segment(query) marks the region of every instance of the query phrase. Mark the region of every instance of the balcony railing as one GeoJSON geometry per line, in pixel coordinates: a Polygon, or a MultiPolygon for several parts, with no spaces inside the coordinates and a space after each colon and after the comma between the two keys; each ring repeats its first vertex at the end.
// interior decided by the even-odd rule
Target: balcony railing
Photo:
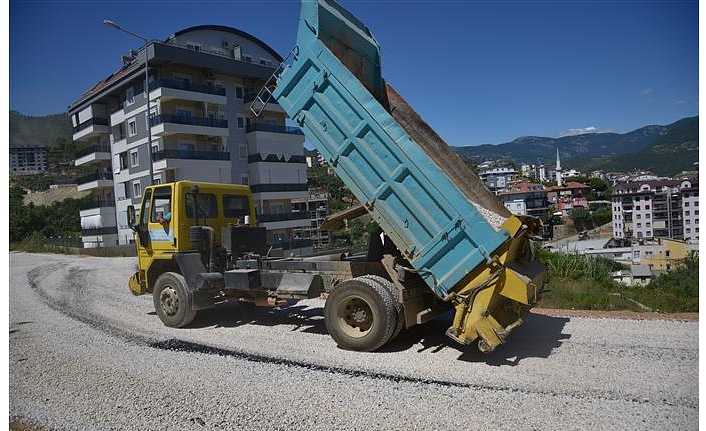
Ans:
{"type": "Polygon", "coordinates": [[[94,117],[84,122],[73,128],[73,132],[74,134],[82,130],[95,125],[109,126],[109,122],[108,118],[94,117]]]}
{"type": "Polygon", "coordinates": [[[307,191],[309,186],[306,183],[302,184],[293,184],[259,184],[251,185],[251,189],[253,193],[280,192],[288,192],[307,191]]]}
{"type": "Polygon", "coordinates": [[[96,172],[91,174],[81,177],[76,180],[78,184],[83,184],[99,180],[111,180],[112,182],[113,177],[111,173],[100,172],[96,172]]]}
{"type": "Polygon", "coordinates": [[[150,91],[162,87],[197,92],[210,94],[224,96],[226,95],[226,90],[224,87],[200,84],[193,83],[189,81],[170,79],[157,79],[149,84],[150,91]]]}
{"type": "Polygon", "coordinates": [[[268,214],[257,215],[257,220],[260,222],[275,222],[295,220],[302,220],[311,218],[307,212],[288,212],[290,213],[268,214]]]}
{"type": "Polygon", "coordinates": [[[82,150],[75,152],[75,158],[78,159],[87,155],[95,153],[102,152],[110,153],[112,151],[108,145],[93,145],[82,150]]]}
{"type": "Polygon", "coordinates": [[[114,227],[106,227],[96,228],[84,229],[83,228],[81,232],[82,236],[107,235],[108,234],[117,234],[117,228],[113,226],[114,227]]]}
{"type": "Polygon", "coordinates": [[[150,119],[150,125],[153,126],[164,123],[170,123],[190,125],[223,128],[227,128],[228,124],[227,120],[211,118],[195,117],[182,116],[170,114],[163,114],[159,115],[153,116],[150,119]]]}
{"type": "MultiPolygon", "coordinates": [[[[258,93],[246,93],[243,98],[243,103],[251,103],[258,95],[258,93]]],[[[278,104],[277,100],[273,97],[269,97],[271,98],[267,101],[267,103],[278,104]]]]}
{"type": "Polygon", "coordinates": [[[258,123],[254,124],[250,123],[246,128],[247,133],[258,131],[288,134],[303,135],[303,133],[298,127],[277,125],[265,124],[260,124],[258,123]]]}
{"type": "Polygon", "coordinates": [[[80,210],[85,210],[97,208],[114,208],[116,203],[112,200],[99,199],[97,200],[93,200],[80,204],[79,207],[80,210]]]}
{"type": "Polygon", "coordinates": [[[124,102],[120,102],[117,106],[113,107],[112,107],[110,111],[111,115],[123,109],[124,109],[124,102]]]}
{"type": "Polygon", "coordinates": [[[292,155],[289,159],[285,159],[284,156],[280,157],[274,154],[267,154],[264,159],[261,154],[252,154],[248,156],[248,163],[265,162],[291,163],[306,163],[306,157],[302,155],[292,155]]]}
{"type": "Polygon", "coordinates": [[[163,150],[152,153],[153,161],[168,159],[182,159],[205,160],[230,160],[230,153],[226,152],[208,151],[171,150],[163,150]]]}

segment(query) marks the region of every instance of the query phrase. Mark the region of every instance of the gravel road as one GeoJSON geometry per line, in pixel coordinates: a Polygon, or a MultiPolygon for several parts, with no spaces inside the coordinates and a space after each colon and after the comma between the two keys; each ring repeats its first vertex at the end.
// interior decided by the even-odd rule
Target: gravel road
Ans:
{"type": "Polygon", "coordinates": [[[698,322],[551,316],[533,313],[511,336],[508,343],[489,356],[455,345],[443,335],[451,316],[405,331],[395,342],[376,353],[349,352],[337,348],[324,329],[322,300],[304,301],[274,310],[234,304],[201,313],[188,329],[165,328],[154,313],[151,296],[132,297],[127,288],[127,280],[137,264],[135,258],[104,258],[10,253],[9,415],[13,419],[48,430],[277,430],[510,429],[535,430],[698,429],[698,322]]]}

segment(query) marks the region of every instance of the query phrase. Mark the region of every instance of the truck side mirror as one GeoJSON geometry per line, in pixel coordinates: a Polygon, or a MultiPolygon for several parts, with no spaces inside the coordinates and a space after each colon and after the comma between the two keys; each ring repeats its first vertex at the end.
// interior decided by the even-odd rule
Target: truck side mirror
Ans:
{"type": "Polygon", "coordinates": [[[127,216],[128,226],[132,228],[136,226],[136,222],[135,209],[134,205],[129,205],[127,208],[127,216]]]}

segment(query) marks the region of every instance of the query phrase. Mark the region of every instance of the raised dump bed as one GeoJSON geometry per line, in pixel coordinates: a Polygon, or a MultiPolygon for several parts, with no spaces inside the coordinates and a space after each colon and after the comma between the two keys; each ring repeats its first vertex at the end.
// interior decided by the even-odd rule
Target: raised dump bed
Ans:
{"type": "Polygon", "coordinates": [[[453,301],[457,311],[455,323],[448,334],[462,342],[469,342],[480,336],[493,348],[504,338],[503,332],[522,320],[503,316],[488,324],[499,337],[487,336],[478,321],[486,318],[489,310],[502,302],[486,303],[472,312],[478,291],[492,286],[495,293],[513,299],[516,312],[536,299],[544,277],[544,268],[531,265],[510,275],[506,269],[515,258],[520,244],[510,240],[526,227],[507,210],[464,163],[381,76],[379,46],[369,30],[346,10],[332,0],[303,1],[296,45],[290,54],[291,64],[282,63],[251,108],[256,112],[264,105],[268,97],[274,97],[399,249],[407,261],[439,298],[453,301]]]}
{"type": "Polygon", "coordinates": [[[304,2],[293,64],[280,72],[273,95],[344,182],[429,285],[442,299],[469,272],[491,257],[492,252],[508,239],[508,233],[497,228],[505,218],[499,216],[488,221],[449,177],[391,115],[378,99],[386,100],[386,87],[380,75],[378,46],[369,31],[335,2],[304,2]],[[349,31],[342,31],[342,22],[349,31]]]}

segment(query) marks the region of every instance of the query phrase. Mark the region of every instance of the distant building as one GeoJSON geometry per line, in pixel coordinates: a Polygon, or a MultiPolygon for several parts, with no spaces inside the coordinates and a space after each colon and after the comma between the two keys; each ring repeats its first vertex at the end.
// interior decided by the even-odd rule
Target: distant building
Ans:
{"type": "Polygon", "coordinates": [[[571,181],[562,186],[550,187],[547,196],[550,205],[556,205],[557,212],[561,212],[563,217],[569,217],[573,208],[588,208],[588,202],[587,197],[591,190],[590,186],[580,183],[571,181]]]}
{"type": "Polygon", "coordinates": [[[658,237],[689,241],[699,241],[699,202],[698,183],[690,180],[657,180],[659,181],[629,182],[615,186],[612,194],[613,235],[618,238],[631,238],[640,239],[658,237]]]}
{"type": "Polygon", "coordinates": [[[481,180],[487,185],[490,190],[496,193],[501,190],[507,187],[518,173],[515,168],[508,166],[503,167],[490,167],[482,168],[479,175],[481,180]]]}
{"type": "Polygon", "coordinates": [[[528,215],[544,219],[548,219],[548,207],[547,190],[542,184],[526,182],[520,182],[510,186],[498,194],[506,208],[514,214],[523,215],[528,215]]]}
{"type": "Polygon", "coordinates": [[[10,175],[34,174],[44,172],[48,170],[48,152],[46,147],[38,146],[31,146],[29,147],[10,147],[9,158],[9,171],[10,175]]]}

